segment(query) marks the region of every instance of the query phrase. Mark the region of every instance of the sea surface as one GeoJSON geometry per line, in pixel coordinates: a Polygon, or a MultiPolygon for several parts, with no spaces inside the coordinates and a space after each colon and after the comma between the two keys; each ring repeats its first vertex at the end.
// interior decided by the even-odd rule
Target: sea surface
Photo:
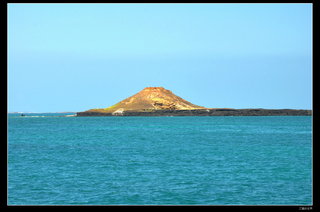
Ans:
{"type": "Polygon", "coordinates": [[[302,116],[194,117],[59,117],[66,114],[27,114],[23,117],[18,114],[8,114],[8,205],[308,205],[312,204],[312,117],[302,116]]]}

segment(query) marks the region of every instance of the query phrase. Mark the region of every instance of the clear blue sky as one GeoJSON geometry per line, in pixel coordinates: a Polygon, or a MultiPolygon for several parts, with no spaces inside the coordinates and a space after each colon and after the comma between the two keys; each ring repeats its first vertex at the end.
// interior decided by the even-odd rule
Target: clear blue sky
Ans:
{"type": "Polygon", "coordinates": [[[138,92],[148,86],[162,86],[179,96],[197,105],[214,108],[224,107],[235,108],[272,108],[312,109],[312,4],[8,4],[8,112],[48,112],[81,111],[93,108],[106,108],[138,92]]]}

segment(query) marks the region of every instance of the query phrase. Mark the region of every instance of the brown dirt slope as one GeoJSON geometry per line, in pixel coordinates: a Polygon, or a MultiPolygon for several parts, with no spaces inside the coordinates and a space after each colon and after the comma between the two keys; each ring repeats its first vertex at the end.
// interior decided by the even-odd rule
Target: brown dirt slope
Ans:
{"type": "Polygon", "coordinates": [[[93,109],[88,111],[97,112],[104,112],[109,113],[125,111],[141,111],[164,110],[187,110],[202,109],[206,109],[205,107],[199,106],[191,103],[174,94],[169,90],[162,87],[147,87],[142,90],[136,94],[123,100],[116,104],[110,107],[102,109],[93,109]]]}

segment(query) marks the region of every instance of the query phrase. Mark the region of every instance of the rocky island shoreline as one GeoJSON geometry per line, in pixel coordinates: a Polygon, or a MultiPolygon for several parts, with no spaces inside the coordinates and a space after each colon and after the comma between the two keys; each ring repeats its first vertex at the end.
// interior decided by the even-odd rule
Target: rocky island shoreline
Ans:
{"type": "Polygon", "coordinates": [[[76,116],[135,116],[312,116],[312,110],[305,110],[283,109],[197,109],[195,110],[165,110],[143,111],[124,111],[121,113],[107,113],[90,111],[84,112],[78,112],[76,116]]]}
{"type": "Polygon", "coordinates": [[[119,102],[116,104],[107,108],[97,109],[92,109],[82,112],[77,112],[76,116],[152,116],[312,116],[312,110],[279,109],[244,109],[222,108],[208,108],[196,105],[189,102],[174,94],[169,90],[162,87],[147,87],[136,94],[119,102]]]}

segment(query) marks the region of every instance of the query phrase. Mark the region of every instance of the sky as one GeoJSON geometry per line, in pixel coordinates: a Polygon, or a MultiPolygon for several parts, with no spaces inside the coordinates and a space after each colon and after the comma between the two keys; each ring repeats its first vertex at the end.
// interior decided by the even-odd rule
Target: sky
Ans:
{"type": "Polygon", "coordinates": [[[170,90],[175,94],[194,104],[210,108],[221,108],[312,109],[312,4],[168,4],[27,4],[9,3],[8,11],[8,112],[76,112],[96,108],[107,108],[147,87],[163,87],[170,90]]]}

